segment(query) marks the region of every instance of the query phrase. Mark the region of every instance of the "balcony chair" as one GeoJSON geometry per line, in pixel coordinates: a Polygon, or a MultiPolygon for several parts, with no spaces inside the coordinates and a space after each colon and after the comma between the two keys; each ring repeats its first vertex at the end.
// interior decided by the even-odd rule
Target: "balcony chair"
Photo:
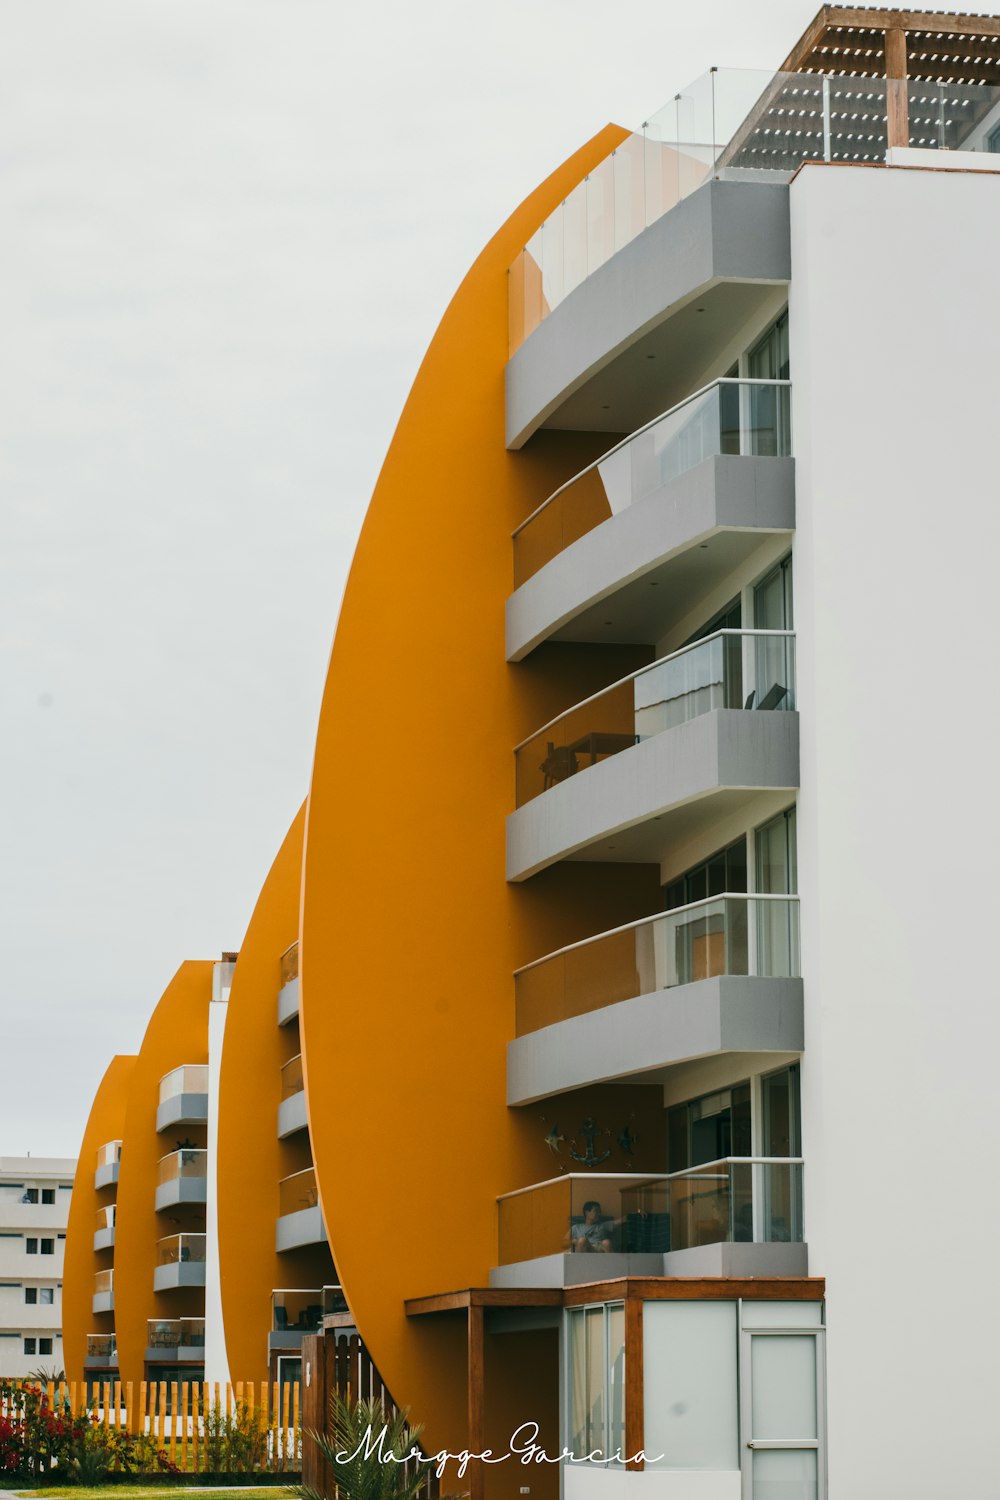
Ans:
{"type": "Polygon", "coordinates": [[[578,765],[575,753],[566,746],[557,746],[549,740],[546,746],[546,758],[539,767],[544,776],[544,789],[546,790],[576,773],[578,765]]]}
{"type": "Polygon", "coordinates": [[[788,688],[775,682],[758,704],[758,710],[772,710],[777,709],[788,694],[788,688]]]}

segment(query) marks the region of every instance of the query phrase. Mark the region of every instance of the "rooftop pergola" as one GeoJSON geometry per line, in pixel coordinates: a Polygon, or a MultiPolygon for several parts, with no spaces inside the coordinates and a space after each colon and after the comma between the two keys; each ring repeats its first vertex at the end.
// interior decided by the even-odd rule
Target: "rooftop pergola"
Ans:
{"type": "Polygon", "coordinates": [[[778,71],[929,81],[956,84],[988,84],[1000,86],[1000,17],[942,12],[823,6],[778,71]]]}

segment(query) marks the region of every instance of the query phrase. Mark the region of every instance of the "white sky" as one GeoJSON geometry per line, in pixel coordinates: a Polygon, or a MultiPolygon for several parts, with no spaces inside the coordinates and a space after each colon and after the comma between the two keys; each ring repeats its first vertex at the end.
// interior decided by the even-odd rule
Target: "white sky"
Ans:
{"type": "Polygon", "coordinates": [[[5,0],[0,10],[0,806],[0,1151],[75,1155],[95,1087],[112,1052],[137,1049],[150,1011],[180,961],[238,947],[269,864],[307,788],[315,724],[340,596],[364,510],[407,390],[447,301],[483,243],[536,183],[608,120],[634,127],[710,65],[776,68],[818,8],[815,0],[599,3],[595,0],[368,0],[5,0]]]}

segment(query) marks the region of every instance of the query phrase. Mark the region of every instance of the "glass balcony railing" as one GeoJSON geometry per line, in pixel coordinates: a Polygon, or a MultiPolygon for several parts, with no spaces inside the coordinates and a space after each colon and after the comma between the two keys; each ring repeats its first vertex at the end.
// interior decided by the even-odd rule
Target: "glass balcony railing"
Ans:
{"type": "Polygon", "coordinates": [[[161,1238],[157,1243],[157,1265],[195,1263],[204,1263],[206,1259],[206,1235],[202,1233],[181,1233],[161,1238]]]}
{"type": "Polygon", "coordinates": [[[720,630],[632,674],[557,717],[515,748],[516,805],[520,807],[571,776],[678,725],[717,709],[757,711],[790,710],[795,708],[794,639],[793,632],[720,630]]]}
{"type": "Polygon", "coordinates": [[[281,1069],[281,1099],[285,1100],[304,1091],[304,1080],[301,1054],[298,1054],[287,1062],[281,1069]]]}
{"type": "Polygon", "coordinates": [[[349,1311],[346,1298],[339,1284],[323,1286],[323,1311],[325,1316],[349,1311]]]}
{"type": "Polygon", "coordinates": [[[179,1179],[207,1178],[208,1151],[200,1148],[181,1148],[162,1157],[158,1163],[158,1184],[163,1184],[179,1179]]]}
{"type": "Polygon", "coordinates": [[[323,1289],[277,1289],[272,1292],[272,1332],[296,1331],[301,1332],[313,1331],[321,1327],[323,1315],[323,1289]]]}
{"type": "Polygon", "coordinates": [[[296,941],[289,946],[280,957],[280,983],[282,987],[298,977],[298,942],[296,941]]]}
{"type": "Polygon", "coordinates": [[[147,1347],[157,1349],[171,1349],[184,1348],[205,1349],[205,1319],[192,1317],[173,1319],[147,1319],[147,1347]]]}
{"type": "Polygon", "coordinates": [[[509,270],[509,345],[511,354],[570,293],[619,250],[713,176],[767,181],[764,173],[790,174],[805,161],[883,162],[886,158],[889,104],[906,121],[909,146],[964,151],[988,150],[987,137],[997,119],[1000,89],[990,85],[889,81],[876,77],[713,69],[680,93],[588,174],[536,231],[509,270]]]}
{"type": "Polygon", "coordinates": [[[711,70],[680,93],[588,174],[537,230],[509,270],[509,346],[512,355],[540,322],[597,268],[706,180],[723,148],[765,88],[772,74],[754,70],[711,70]]]}
{"type": "Polygon", "coordinates": [[[95,1277],[94,1288],[95,1294],[108,1293],[113,1292],[113,1278],[114,1274],[113,1269],[109,1269],[96,1272],[95,1277]]]}
{"type": "Polygon", "coordinates": [[[786,457],[791,453],[790,381],[721,379],[700,390],[621,442],[553,493],[513,533],[515,588],[522,584],[561,551],[611,517],[639,501],[708,458],[718,456],[786,457]]]}
{"type": "Polygon", "coordinates": [[[585,1014],[636,996],[725,975],[788,978],[799,977],[799,900],[798,896],[721,894],[633,923],[566,947],[515,972],[515,1024],[518,1037],[565,1019],[585,1014]]]}
{"type": "Polygon", "coordinates": [[[559,1253],[655,1254],[721,1242],[797,1242],[802,1240],[801,1189],[801,1158],[728,1158],[677,1173],[657,1175],[570,1174],[498,1198],[499,1264],[507,1265],[559,1253]]]}
{"type": "Polygon", "coordinates": [[[86,1359],[91,1360],[108,1360],[117,1358],[116,1336],[112,1334],[91,1334],[86,1337],[86,1359]]]}
{"type": "Polygon", "coordinates": [[[206,1065],[183,1065],[170,1072],[161,1079],[159,1091],[159,1103],[163,1104],[168,1100],[181,1094],[208,1094],[208,1069],[206,1065]]]}
{"type": "Polygon", "coordinates": [[[314,1168],[309,1168],[282,1179],[279,1184],[279,1213],[282,1217],[318,1206],[318,1190],[314,1168]]]}
{"type": "Polygon", "coordinates": [[[95,1214],[94,1227],[95,1233],[115,1228],[116,1210],[115,1204],[104,1208],[98,1209],[95,1214]]]}
{"type": "Polygon", "coordinates": [[[107,1143],[98,1148],[96,1155],[96,1168],[100,1168],[114,1165],[120,1161],[122,1145],[122,1140],[116,1140],[107,1143]]]}

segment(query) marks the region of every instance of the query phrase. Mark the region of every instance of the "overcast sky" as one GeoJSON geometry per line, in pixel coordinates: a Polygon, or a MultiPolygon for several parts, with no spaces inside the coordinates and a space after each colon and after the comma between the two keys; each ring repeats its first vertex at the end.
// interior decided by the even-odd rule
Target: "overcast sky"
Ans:
{"type": "Polygon", "coordinates": [[[0,664],[2,800],[0,1153],[75,1154],[94,1090],[112,1052],[137,1049],[150,1011],[180,961],[238,947],[270,862],[307,788],[315,726],[337,608],[363,513],[405,395],[446,303],[483,243],[539,180],[608,120],[634,128],[710,65],[776,68],[815,12],[814,0],[599,3],[595,0],[368,0],[5,0],[0,9],[0,664]]]}

